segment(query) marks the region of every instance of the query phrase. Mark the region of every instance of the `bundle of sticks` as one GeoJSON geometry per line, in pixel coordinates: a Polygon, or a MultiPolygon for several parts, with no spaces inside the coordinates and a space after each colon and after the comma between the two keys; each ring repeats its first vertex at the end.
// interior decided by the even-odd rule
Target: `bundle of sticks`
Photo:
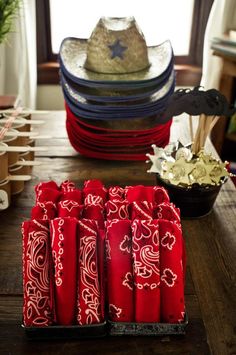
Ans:
{"type": "Polygon", "coordinates": [[[198,154],[200,150],[204,148],[206,140],[213,128],[217,122],[219,120],[220,116],[212,115],[200,114],[198,120],[198,125],[195,133],[194,134],[193,124],[193,120],[192,115],[189,115],[189,124],[190,134],[192,145],[192,150],[193,154],[198,154]]]}

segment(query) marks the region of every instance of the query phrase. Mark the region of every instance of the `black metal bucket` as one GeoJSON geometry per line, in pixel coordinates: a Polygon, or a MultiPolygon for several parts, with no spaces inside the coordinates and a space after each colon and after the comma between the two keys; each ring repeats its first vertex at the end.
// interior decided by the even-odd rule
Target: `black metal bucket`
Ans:
{"type": "Polygon", "coordinates": [[[165,181],[157,174],[156,175],[157,184],[164,187],[168,191],[171,201],[180,209],[181,213],[181,217],[186,218],[196,218],[204,216],[210,213],[223,183],[218,186],[201,186],[196,184],[191,187],[187,188],[174,185],[169,183],[165,181]]]}

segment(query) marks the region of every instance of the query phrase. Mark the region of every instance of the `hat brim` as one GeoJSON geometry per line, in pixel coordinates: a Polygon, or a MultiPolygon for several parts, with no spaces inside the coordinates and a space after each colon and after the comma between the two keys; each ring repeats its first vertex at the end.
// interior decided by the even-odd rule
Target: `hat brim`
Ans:
{"type": "Polygon", "coordinates": [[[129,102],[129,103],[124,102],[118,103],[107,103],[105,104],[100,102],[92,101],[86,99],[77,92],[66,82],[62,80],[62,88],[65,92],[67,97],[79,107],[86,110],[101,112],[104,114],[104,112],[113,112],[111,113],[122,111],[126,112],[136,110],[151,110],[155,108],[163,99],[173,93],[174,89],[175,81],[175,75],[173,70],[168,80],[158,91],[151,95],[145,100],[129,102]]]}
{"type": "Polygon", "coordinates": [[[155,80],[165,72],[173,61],[173,50],[170,41],[166,41],[157,46],[152,46],[147,48],[148,52],[148,57],[150,65],[147,69],[136,72],[124,74],[112,74],[96,73],[85,68],[84,65],[86,60],[87,46],[87,39],[72,38],[70,37],[64,39],[61,45],[59,53],[59,59],[62,69],[68,76],[70,78],[75,81],[83,81],[107,83],[142,82],[155,80]]]}

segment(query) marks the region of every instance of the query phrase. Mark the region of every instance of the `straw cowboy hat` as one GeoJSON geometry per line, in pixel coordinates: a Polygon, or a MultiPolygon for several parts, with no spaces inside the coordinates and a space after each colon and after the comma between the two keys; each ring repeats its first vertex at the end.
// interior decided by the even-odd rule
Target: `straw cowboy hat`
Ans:
{"type": "Polygon", "coordinates": [[[87,81],[96,82],[145,82],[152,81],[165,74],[173,64],[173,51],[169,40],[157,46],[147,47],[145,39],[134,18],[133,17],[121,18],[107,18],[103,17],[99,21],[96,26],[89,39],[69,38],[64,39],[61,45],[59,56],[62,71],[72,80],[78,83],[89,82],[87,81]]]}

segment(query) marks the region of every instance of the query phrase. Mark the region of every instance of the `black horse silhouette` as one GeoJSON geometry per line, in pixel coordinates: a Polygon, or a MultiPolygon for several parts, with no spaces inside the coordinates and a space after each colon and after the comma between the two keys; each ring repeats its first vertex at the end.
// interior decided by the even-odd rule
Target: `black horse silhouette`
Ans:
{"type": "Polygon", "coordinates": [[[161,116],[163,120],[175,116],[177,116],[185,112],[190,115],[198,115],[202,114],[216,116],[230,116],[236,112],[236,108],[229,105],[225,96],[215,89],[211,89],[206,91],[200,90],[200,86],[193,89],[180,89],[174,92],[168,101],[167,108],[161,116]]]}

